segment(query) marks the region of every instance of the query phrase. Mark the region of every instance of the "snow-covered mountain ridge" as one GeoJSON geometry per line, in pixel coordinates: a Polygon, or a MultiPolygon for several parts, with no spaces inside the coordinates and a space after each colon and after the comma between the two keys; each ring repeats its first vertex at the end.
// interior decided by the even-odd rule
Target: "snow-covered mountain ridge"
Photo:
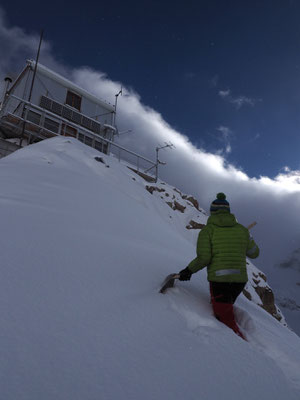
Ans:
{"type": "Polygon", "coordinates": [[[1,243],[1,271],[0,288],[1,398],[6,400],[59,399],[113,400],[118,399],[227,400],[237,398],[252,400],[262,397],[274,400],[298,400],[300,392],[300,338],[243,295],[236,302],[236,317],[249,342],[243,341],[228,328],[215,319],[212,313],[205,270],[195,274],[190,282],[178,282],[177,286],[164,296],[158,293],[159,285],[167,274],[185,267],[195,253],[196,230],[186,228],[190,220],[205,224],[207,216],[168,185],[158,182],[168,193],[153,191],[152,195],[145,187],[151,185],[112,157],[105,156],[73,139],[58,137],[20,150],[0,161],[0,211],[3,236],[1,243]],[[187,208],[182,212],[165,203],[171,198],[187,208]],[[102,158],[103,162],[98,162],[95,157],[102,158]]]}

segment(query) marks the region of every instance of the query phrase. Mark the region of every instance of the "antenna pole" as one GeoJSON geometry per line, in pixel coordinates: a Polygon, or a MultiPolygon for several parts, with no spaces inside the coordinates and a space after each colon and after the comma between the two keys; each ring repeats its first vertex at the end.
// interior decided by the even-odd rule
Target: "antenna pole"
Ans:
{"type": "Polygon", "coordinates": [[[42,30],[40,35],[40,39],[37,53],[35,65],[32,81],[29,95],[28,100],[29,104],[31,101],[31,99],[34,85],[37,69],[37,67],[39,59],[41,46],[43,38],[44,30],[42,30]]]}
{"type": "Polygon", "coordinates": [[[121,93],[122,96],[122,86],[120,90],[115,96],[115,103],[114,118],[114,125],[116,128],[116,115],[117,107],[118,97],[121,93]]]}
{"type": "MultiPolygon", "coordinates": [[[[30,104],[33,91],[34,84],[36,76],[38,61],[39,61],[40,51],[44,33],[44,32],[43,28],[41,31],[38,49],[36,57],[35,66],[32,79],[30,90],[28,98],[28,101],[30,104]]],[[[22,143],[24,137],[26,122],[24,119],[23,123],[21,136],[20,141],[20,145],[21,147],[22,143]]],[[[24,105],[22,114],[22,118],[24,118],[25,110],[25,103],[24,105]]]]}
{"type": "Polygon", "coordinates": [[[155,183],[157,183],[158,177],[158,168],[159,164],[163,165],[167,164],[166,163],[159,160],[159,155],[158,157],[159,150],[163,149],[168,148],[172,149],[176,147],[170,142],[171,143],[166,143],[165,141],[165,145],[156,147],[156,155],[155,174],[155,183]]]}

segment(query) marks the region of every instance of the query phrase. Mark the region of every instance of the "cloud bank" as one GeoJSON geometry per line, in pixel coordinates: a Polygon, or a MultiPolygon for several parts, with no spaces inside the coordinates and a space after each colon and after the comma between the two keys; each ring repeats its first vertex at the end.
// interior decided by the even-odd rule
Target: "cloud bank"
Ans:
{"type": "MultiPolygon", "coordinates": [[[[259,223],[253,230],[254,237],[262,249],[261,256],[256,265],[268,273],[271,284],[273,268],[288,259],[294,250],[299,248],[300,234],[300,171],[292,171],[287,167],[274,178],[263,176],[258,179],[249,177],[243,171],[228,163],[223,154],[213,154],[194,146],[188,138],[170,126],[159,112],[143,104],[141,98],[132,88],[126,87],[126,83],[113,81],[104,73],[84,66],[76,69],[66,66],[54,58],[50,43],[44,42],[41,54],[41,62],[47,66],[62,74],[101,98],[113,103],[116,94],[122,85],[124,95],[119,97],[117,123],[120,130],[124,131],[131,129],[133,133],[119,136],[118,143],[151,159],[155,159],[155,146],[171,141],[175,146],[175,150],[167,150],[160,153],[160,159],[168,164],[160,169],[160,177],[186,193],[195,195],[199,200],[202,207],[208,210],[211,201],[215,199],[216,193],[221,191],[226,193],[232,209],[240,222],[246,225],[255,220],[259,223]]],[[[0,47],[7,50],[7,57],[0,60],[0,71],[3,78],[7,73],[20,71],[27,59],[35,56],[39,35],[26,33],[20,28],[7,26],[4,15],[0,11],[0,47]]],[[[219,127],[219,131],[230,147],[229,139],[230,133],[226,127],[219,127]]],[[[245,99],[235,103],[238,108],[247,103],[245,99]]],[[[230,91],[219,95],[225,98],[231,96],[230,91]]]]}

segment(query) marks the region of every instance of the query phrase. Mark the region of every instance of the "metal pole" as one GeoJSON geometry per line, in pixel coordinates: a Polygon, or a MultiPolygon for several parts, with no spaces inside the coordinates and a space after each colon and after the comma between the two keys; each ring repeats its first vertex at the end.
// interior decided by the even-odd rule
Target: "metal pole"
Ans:
{"type": "Polygon", "coordinates": [[[10,83],[12,83],[12,79],[11,78],[7,76],[5,79],[5,85],[3,97],[1,100],[0,109],[1,110],[3,106],[5,99],[6,98],[10,83]]]}
{"type": "Polygon", "coordinates": [[[159,162],[158,157],[158,153],[159,149],[157,146],[156,151],[156,168],[155,183],[156,183],[158,179],[158,164],[159,162]]]}
{"type": "Polygon", "coordinates": [[[29,95],[28,102],[31,102],[31,99],[34,85],[37,69],[37,67],[39,59],[41,46],[43,38],[44,30],[41,31],[40,39],[39,43],[38,50],[36,58],[35,66],[34,70],[33,77],[32,81],[29,95]]]}
{"type": "Polygon", "coordinates": [[[121,93],[122,96],[122,86],[121,89],[115,96],[115,106],[114,115],[114,119],[113,126],[116,127],[116,117],[117,107],[118,97],[121,93]]]}
{"type": "MultiPolygon", "coordinates": [[[[37,53],[34,71],[29,94],[28,101],[30,104],[32,95],[35,79],[37,70],[37,67],[39,59],[41,46],[43,38],[44,30],[42,29],[41,31],[39,44],[37,53]]],[[[24,137],[26,122],[24,119],[23,124],[22,131],[20,141],[20,145],[21,147],[22,143],[24,137]]],[[[22,118],[24,115],[25,105],[24,103],[23,113],[22,114],[22,118]]]]}

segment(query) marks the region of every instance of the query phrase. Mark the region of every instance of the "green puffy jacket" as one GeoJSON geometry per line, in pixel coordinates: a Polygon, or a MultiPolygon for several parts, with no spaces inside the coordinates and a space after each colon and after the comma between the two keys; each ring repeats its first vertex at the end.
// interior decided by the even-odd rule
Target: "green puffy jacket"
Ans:
{"type": "Polygon", "coordinates": [[[227,211],[219,210],[208,218],[207,224],[199,233],[197,244],[197,256],[188,266],[190,270],[194,273],[207,266],[208,280],[216,282],[247,282],[248,279],[246,265],[246,256],[250,258],[256,258],[259,254],[259,249],[252,237],[251,237],[247,228],[237,222],[235,216],[227,211]]]}

